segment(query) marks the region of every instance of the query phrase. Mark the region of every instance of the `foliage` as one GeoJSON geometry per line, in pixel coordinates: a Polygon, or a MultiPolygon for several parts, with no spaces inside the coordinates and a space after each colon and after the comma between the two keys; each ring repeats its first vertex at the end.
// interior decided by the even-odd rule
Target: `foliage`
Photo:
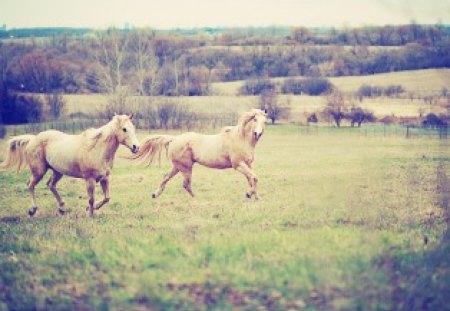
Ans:
{"type": "Polygon", "coordinates": [[[272,124],[274,124],[276,120],[280,118],[283,112],[283,109],[279,106],[278,101],[278,97],[275,91],[273,90],[265,90],[260,94],[259,101],[259,108],[262,110],[267,111],[267,115],[270,120],[271,120],[272,124]]]}
{"type": "Polygon", "coordinates": [[[375,117],[373,113],[374,112],[364,109],[360,107],[352,107],[350,111],[346,116],[350,121],[352,128],[356,123],[359,128],[363,122],[373,122],[375,121],[375,117]]]}
{"type": "Polygon", "coordinates": [[[259,79],[253,80],[246,80],[244,84],[241,88],[240,90],[240,94],[245,95],[260,95],[264,93],[265,92],[274,92],[276,87],[275,83],[267,79],[259,79]]]}
{"type": "Polygon", "coordinates": [[[63,116],[66,104],[64,98],[61,93],[53,93],[49,94],[46,94],[44,97],[46,103],[49,111],[49,113],[52,119],[57,119],[63,116]]]}
{"type": "Polygon", "coordinates": [[[447,127],[448,124],[446,119],[448,118],[445,116],[437,116],[437,115],[433,113],[428,113],[425,118],[422,122],[422,125],[425,127],[429,127],[433,128],[440,127],[447,127]]]}
{"type": "Polygon", "coordinates": [[[337,90],[332,90],[334,91],[327,96],[327,105],[322,112],[322,114],[326,119],[330,120],[330,119],[334,121],[337,127],[340,127],[341,121],[345,118],[347,111],[347,107],[345,101],[344,96],[341,92],[337,90]]]}
{"type": "Polygon", "coordinates": [[[402,85],[390,85],[386,87],[376,86],[372,86],[364,84],[358,89],[357,94],[360,97],[376,97],[384,95],[385,96],[397,96],[405,91],[402,85]]]}
{"type": "Polygon", "coordinates": [[[38,122],[43,119],[43,103],[39,97],[35,96],[14,95],[10,96],[7,96],[3,103],[3,120],[4,124],[18,124],[23,123],[38,122]]]}
{"type": "Polygon", "coordinates": [[[285,94],[295,94],[297,95],[304,94],[316,96],[317,95],[322,95],[328,93],[332,90],[332,84],[326,79],[320,78],[316,78],[298,79],[292,78],[284,81],[281,87],[281,92],[285,94]]]}
{"type": "MultiPolygon", "coordinates": [[[[145,29],[123,30],[112,28],[83,37],[56,32],[54,36],[48,38],[1,42],[0,71],[9,88],[20,91],[80,93],[87,92],[114,92],[115,87],[127,86],[131,94],[150,95],[189,95],[193,96],[209,94],[210,83],[217,81],[230,81],[260,78],[303,76],[312,77],[325,76],[364,75],[385,72],[429,68],[446,68],[450,66],[450,57],[447,51],[450,40],[450,33],[445,26],[427,26],[412,24],[403,26],[369,27],[337,30],[325,29],[320,32],[316,29],[295,28],[281,37],[277,32],[261,35],[257,30],[225,30],[216,37],[186,35],[183,31],[159,32],[145,29]],[[239,47],[231,49],[228,45],[239,47]],[[385,48],[392,45],[397,48],[385,48]]],[[[314,95],[319,92],[312,90],[307,92],[314,95]]],[[[290,92],[297,92],[292,84],[290,92]]]]}

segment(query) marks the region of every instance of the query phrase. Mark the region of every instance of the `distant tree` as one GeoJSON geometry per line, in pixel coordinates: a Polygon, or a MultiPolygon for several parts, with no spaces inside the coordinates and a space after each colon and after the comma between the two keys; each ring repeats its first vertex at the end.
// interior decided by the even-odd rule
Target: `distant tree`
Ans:
{"type": "Polygon", "coordinates": [[[44,98],[48,108],[50,115],[53,120],[58,119],[62,116],[63,116],[66,103],[61,93],[49,93],[51,94],[46,94],[44,98]]]}
{"type": "Polygon", "coordinates": [[[437,115],[433,113],[428,113],[425,118],[422,122],[422,125],[425,127],[435,128],[440,127],[446,127],[447,125],[447,123],[444,116],[437,116],[437,115]]]}
{"type": "Polygon", "coordinates": [[[341,123],[345,116],[347,111],[343,94],[339,90],[335,90],[327,96],[326,101],[327,99],[327,104],[325,108],[322,113],[328,119],[332,119],[335,123],[337,127],[340,127],[341,123]]]}
{"type": "Polygon", "coordinates": [[[363,122],[371,122],[375,121],[375,118],[373,112],[364,109],[360,107],[352,107],[350,111],[346,116],[350,121],[352,128],[356,123],[359,128],[363,122]]]}
{"type": "Polygon", "coordinates": [[[318,122],[318,118],[316,114],[317,113],[313,113],[307,117],[307,122],[312,123],[316,123],[318,122]]]}
{"type": "Polygon", "coordinates": [[[278,97],[275,91],[273,90],[265,90],[260,94],[259,101],[259,106],[261,110],[263,110],[267,111],[267,115],[273,124],[282,116],[283,110],[279,105],[278,102],[278,97]]]}
{"type": "Polygon", "coordinates": [[[138,91],[139,95],[152,95],[153,85],[157,81],[155,77],[159,66],[159,62],[152,45],[151,39],[154,33],[149,30],[144,29],[133,31],[130,35],[129,47],[131,51],[131,60],[138,83],[138,91]],[[149,85],[146,88],[146,82],[150,81],[149,85]]]}
{"type": "Polygon", "coordinates": [[[256,80],[246,80],[240,90],[240,93],[244,95],[260,95],[264,93],[268,93],[273,92],[274,94],[276,86],[275,83],[267,79],[258,79],[256,80]]]}

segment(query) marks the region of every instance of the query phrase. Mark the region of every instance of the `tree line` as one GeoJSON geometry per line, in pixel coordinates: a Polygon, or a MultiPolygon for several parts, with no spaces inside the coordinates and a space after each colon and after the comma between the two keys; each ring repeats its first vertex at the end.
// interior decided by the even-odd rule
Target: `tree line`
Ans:
{"type": "Polygon", "coordinates": [[[82,36],[59,34],[43,39],[0,40],[0,65],[2,84],[8,89],[30,92],[99,93],[109,93],[124,89],[131,94],[142,95],[189,96],[208,95],[212,82],[262,78],[303,76],[314,77],[324,77],[348,75],[362,75],[402,70],[450,67],[450,55],[448,51],[450,36],[448,28],[440,26],[423,26],[414,24],[406,26],[393,26],[340,30],[324,35],[305,28],[293,28],[287,36],[256,35],[244,37],[233,33],[206,36],[202,35],[190,36],[171,33],[159,33],[149,29],[123,30],[111,29],[89,33],[82,36]],[[396,43],[396,47],[385,47],[396,43]]]}

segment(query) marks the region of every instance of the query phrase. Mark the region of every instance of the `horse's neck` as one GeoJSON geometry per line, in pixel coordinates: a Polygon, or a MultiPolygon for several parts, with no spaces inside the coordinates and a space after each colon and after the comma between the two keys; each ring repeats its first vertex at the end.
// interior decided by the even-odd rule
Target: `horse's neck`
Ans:
{"type": "Polygon", "coordinates": [[[245,127],[248,127],[248,123],[247,125],[238,124],[240,125],[236,126],[236,130],[235,135],[237,135],[240,140],[244,142],[249,146],[252,148],[255,148],[257,142],[254,138],[251,132],[245,127]]]}
{"type": "Polygon", "coordinates": [[[95,135],[96,142],[90,151],[99,159],[106,161],[112,161],[119,146],[119,143],[112,127],[109,123],[94,131],[99,131],[95,135]]]}

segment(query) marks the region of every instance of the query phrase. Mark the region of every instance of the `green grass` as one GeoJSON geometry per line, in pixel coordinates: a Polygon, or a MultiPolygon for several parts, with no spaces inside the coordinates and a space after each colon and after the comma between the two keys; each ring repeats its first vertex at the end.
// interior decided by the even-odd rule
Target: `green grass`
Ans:
{"type": "Polygon", "coordinates": [[[256,151],[255,170],[259,178],[260,201],[250,201],[244,198],[247,187],[245,178],[232,170],[218,171],[196,166],[193,175],[193,187],[196,197],[191,199],[181,187],[181,176],[174,177],[158,200],[151,200],[151,194],[170,167],[167,161],[148,169],[130,164],[124,159],[117,158],[111,182],[111,202],[91,219],[85,211],[87,201],[84,181],[66,178],[58,185],[70,211],[64,217],[56,216],[56,202],[43,182],[37,188],[40,207],[34,219],[25,217],[31,202],[26,189],[27,172],[18,174],[0,172],[0,309],[184,309],[252,310],[257,309],[356,310],[429,309],[444,310],[449,287],[449,240],[446,236],[445,211],[448,187],[447,176],[450,172],[448,141],[428,138],[406,139],[400,136],[366,136],[350,131],[337,131],[303,134],[291,126],[269,126],[256,151]]]}

